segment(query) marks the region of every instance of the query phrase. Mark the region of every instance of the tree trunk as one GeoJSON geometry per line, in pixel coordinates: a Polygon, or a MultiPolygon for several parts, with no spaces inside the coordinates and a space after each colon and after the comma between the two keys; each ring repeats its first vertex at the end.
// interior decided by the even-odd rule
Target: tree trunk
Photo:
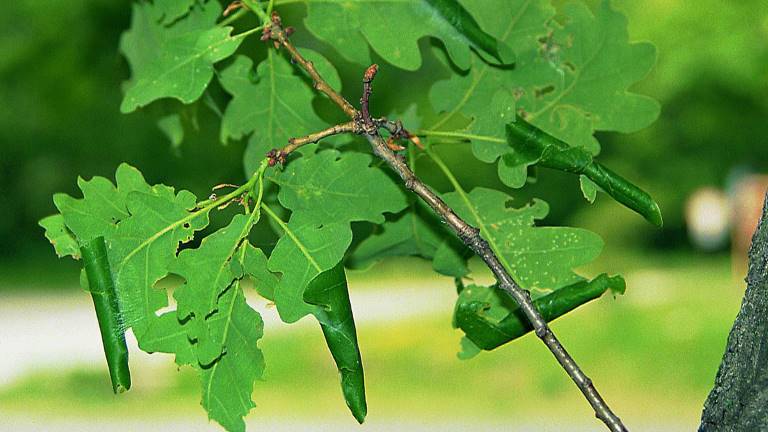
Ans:
{"type": "Polygon", "coordinates": [[[705,403],[700,431],[755,431],[768,430],[768,198],[767,196],[761,220],[754,235],[749,253],[749,269],[747,279],[748,286],[738,315],[728,338],[726,350],[716,378],[714,387],[705,403]]]}

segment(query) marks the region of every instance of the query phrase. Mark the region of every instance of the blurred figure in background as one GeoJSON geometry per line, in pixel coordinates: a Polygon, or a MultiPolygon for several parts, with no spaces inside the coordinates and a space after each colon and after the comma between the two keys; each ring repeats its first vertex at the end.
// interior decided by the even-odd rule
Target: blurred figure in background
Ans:
{"type": "Polygon", "coordinates": [[[747,271],[746,260],[752,237],[761,216],[768,185],[768,175],[750,173],[737,167],[728,178],[726,192],[712,187],[701,187],[690,195],[685,204],[685,220],[690,241],[695,248],[708,252],[723,250],[730,242],[733,274],[741,280],[747,271]]]}

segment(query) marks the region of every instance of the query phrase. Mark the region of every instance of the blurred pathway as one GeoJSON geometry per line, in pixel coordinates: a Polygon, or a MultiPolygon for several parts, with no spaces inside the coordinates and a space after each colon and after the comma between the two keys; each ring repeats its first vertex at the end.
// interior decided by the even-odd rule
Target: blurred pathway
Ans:
{"type": "MultiPolygon", "coordinates": [[[[104,359],[98,327],[90,296],[79,289],[61,289],[61,294],[37,291],[26,294],[0,294],[0,388],[30,372],[48,369],[62,369],[103,364],[104,359]]],[[[351,298],[357,324],[362,325],[400,321],[424,315],[439,313],[446,314],[452,310],[455,299],[455,292],[448,281],[420,281],[418,287],[367,286],[363,289],[351,288],[351,298]]],[[[281,323],[276,310],[258,296],[249,297],[248,301],[263,317],[265,324],[265,332],[288,331],[314,324],[310,316],[290,326],[281,323]]],[[[166,356],[153,356],[139,351],[134,336],[129,332],[127,336],[132,362],[167,364],[170,359],[166,356]]]]}
{"type": "MultiPolygon", "coordinates": [[[[323,424],[260,419],[247,424],[247,430],[254,430],[276,432],[300,431],[305,432],[358,432],[362,429],[368,432],[378,431],[385,432],[403,431],[414,432],[463,432],[467,431],[480,432],[590,432],[604,430],[595,423],[581,425],[567,424],[522,424],[473,422],[469,423],[455,422],[447,423],[431,422],[427,423],[387,421],[366,421],[364,427],[348,422],[323,422],[323,424]]],[[[0,420],[0,431],[28,432],[45,430],[47,432],[96,432],[118,430],[122,432],[171,431],[198,432],[221,432],[221,428],[214,423],[206,424],[198,422],[170,421],[121,422],[118,426],[113,422],[73,422],[61,421],[51,422],[22,419],[5,418],[0,420]]],[[[691,430],[683,425],[663,424],[647,424],[643,425],[631,425],[633,430],[649,432],[679,432],[691,430]]]]}

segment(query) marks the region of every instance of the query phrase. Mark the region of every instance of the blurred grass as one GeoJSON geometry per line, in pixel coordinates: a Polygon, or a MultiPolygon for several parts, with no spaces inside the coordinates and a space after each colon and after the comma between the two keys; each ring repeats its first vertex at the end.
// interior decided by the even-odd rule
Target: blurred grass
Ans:
{"type": "MultiPolygon", "coordinates": [[[[704,400],[712,384],[744,287],[731,276],[729,257],[686,254],[624,254],[605,256],[594,268],[623,270],[628,282],[628,294],[619,298],[604,297],[553,323],[555,331],[618,412],[629,421],[667,421],[695,426],[704,400]]],[[[358,332],[365,362],[369,404],[369,418],[443,420],[523,421],[550,417],[582,424],[593,418],[588,406],[539,341],[531,334],[497,350],[463,362],[456,358],[460,333],[450,328],[450,310],[438,315],[384,325],[361,325],[358,332]]],[[[135,388],[123,396],[111,396],[107,374],[101,368],[53,371],[31,375],[0,391],[0,405],[5,413],[46,417],[93,418],[164,418],[180,416],[206,419],[198,405],[199,389],[193,371],[186,369],[174,374],[170,359],[166,367],[134,368],[135,388]]],[[[348,417],[338,386],[337,375],[319,331],[289,330],[267,333],[261,344],[268,362],[265,382],[256,384],[254,399],[259,406],[251,417],[320,421],[348,417]]],[[[400,286],[417,284],[420,279],[395,277],[418,272],[402,272],[406,262],[415,269],[422,264],[397,260],[384,263],[368,273],[351,272],[352,289],[366,286],[375,275],[395,292],[400,286]]],[[[445,278],[445,289],[452,292],[453,286],[445,278]]]]}

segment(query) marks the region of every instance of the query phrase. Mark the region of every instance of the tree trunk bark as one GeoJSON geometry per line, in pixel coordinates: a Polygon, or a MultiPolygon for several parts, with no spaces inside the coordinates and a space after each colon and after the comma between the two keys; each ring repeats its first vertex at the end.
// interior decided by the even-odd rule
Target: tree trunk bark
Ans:
{"type": "Polygon", "coordinates": [[[700,431],[761,431],[768,430],[768,198],[767,196],[761,220],[753,237],[749,255],[749,269],[747,279],[748,286],[738,315],[728,338],[726,350],[715,380],[715,384],[704,406],[700,431]]]}

